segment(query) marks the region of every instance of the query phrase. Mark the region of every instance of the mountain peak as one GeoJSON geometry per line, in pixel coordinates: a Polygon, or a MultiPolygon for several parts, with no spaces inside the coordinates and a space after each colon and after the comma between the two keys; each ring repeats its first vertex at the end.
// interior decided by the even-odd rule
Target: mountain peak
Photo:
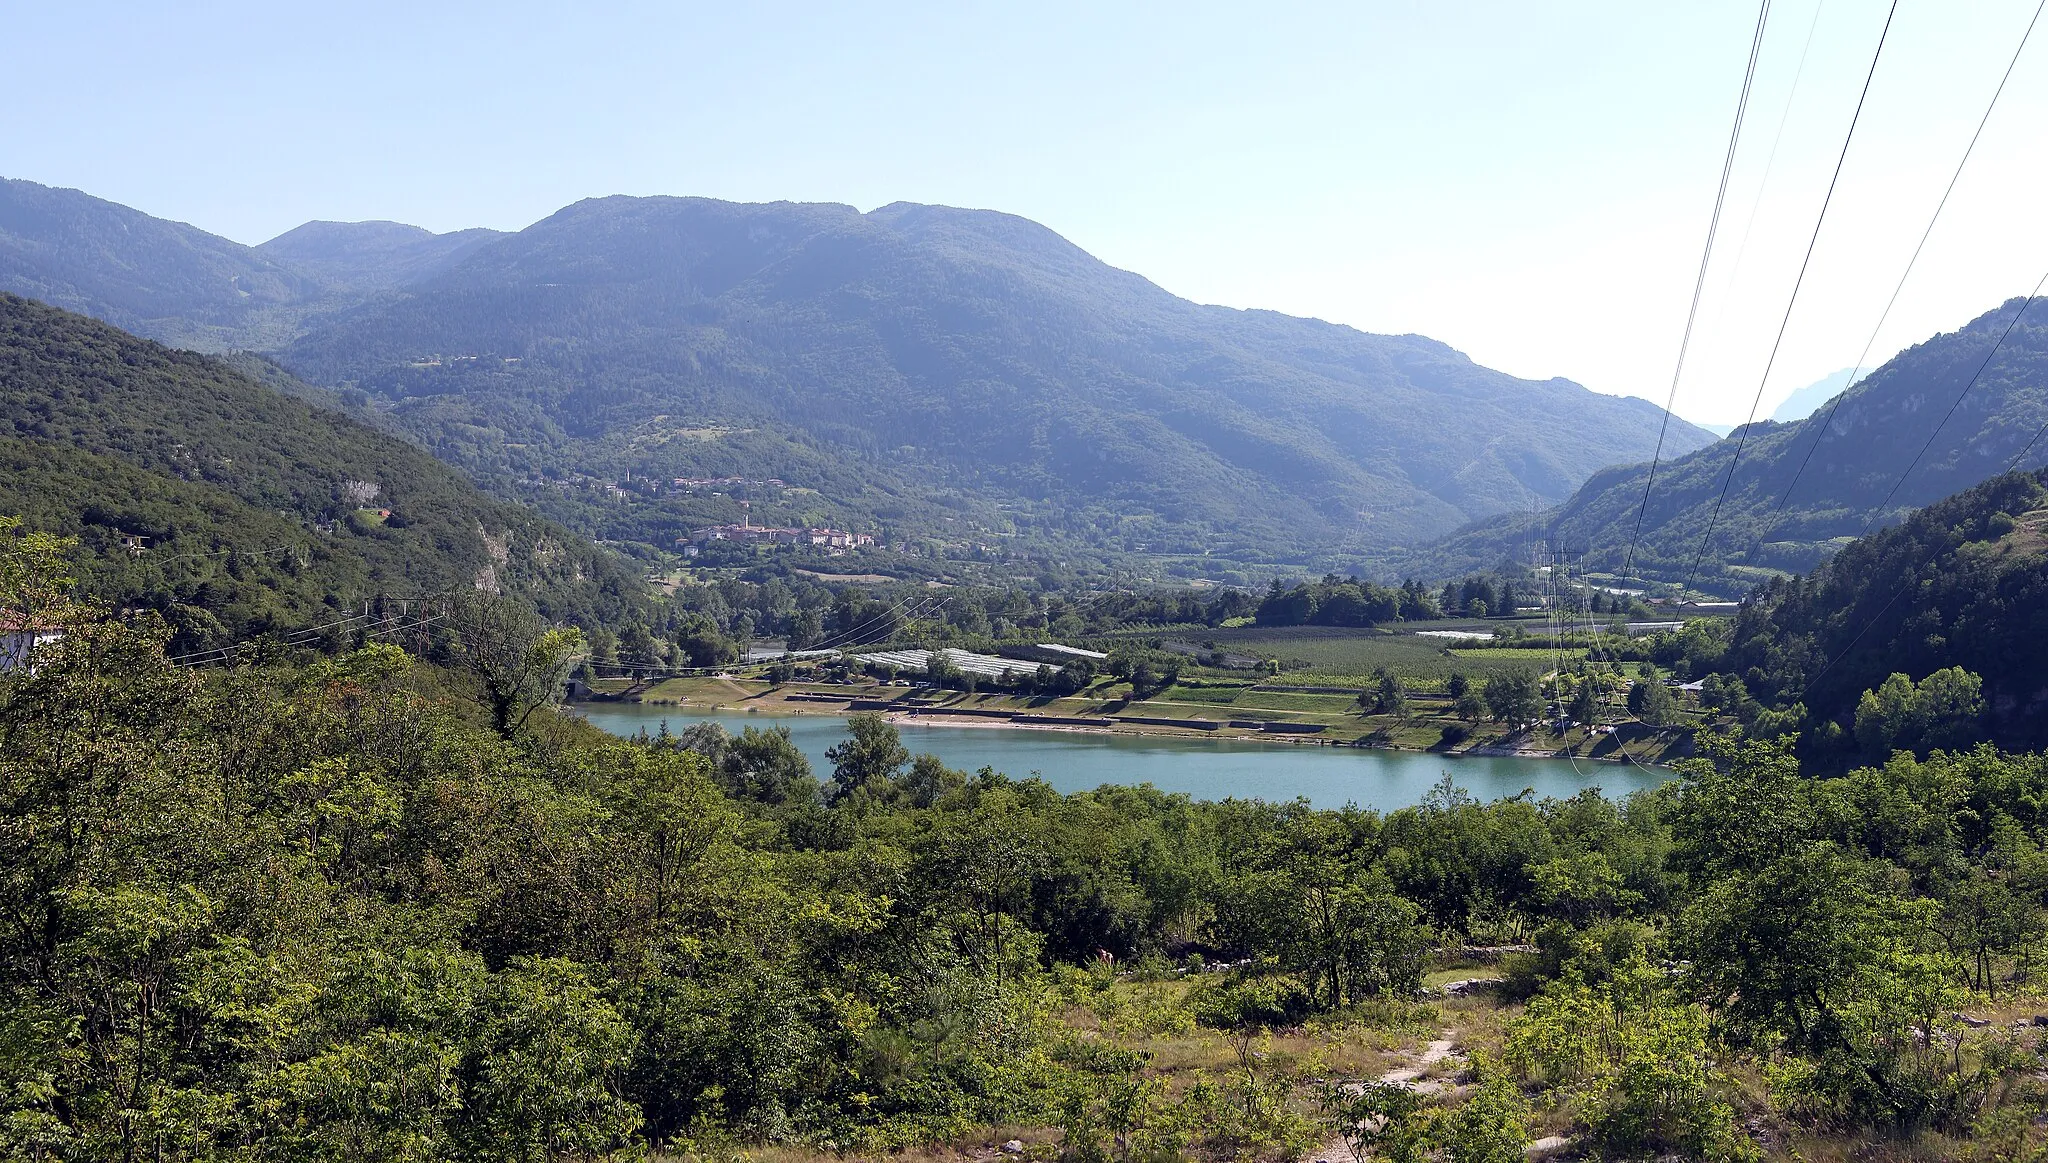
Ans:
{"type": "MultiPolygon", "coordinates": [[[[1194,304],[1098,259],[1045,225],[997,211],[897,202],[864,214],[845,204],[619,196],[581,200],[512,235],[472,230],[439,235],[397,222],[311,222],[252,249],[140,216],[147,229],[296,282],[255,310],[238,298],[241,330],[213,343],[275,352],[298,373],[383,397],[390,420],[477,470],[499,475],[551,466],[676,478],[711,475],[804,481],[856,520],[902,525],[919,536],[973,528],[1053,535],[1145,552],[1282,556],[1368,554],[1540,498],[1559,500],[1604,464],[1648,457],[1662,413],[1560,380],[1525,380],[1488,369],[1426,336],[1377,336],[1331,322],[1194,304]],[[713,440],[649,437],[651,429],[734,434],[713,440]]],[[[64,277],[82,310],[102,312],[90,289],[137,261],[127,244],[88,245],[55,228],[17,248],[0,248],[0,285],[42,297],[64,277]],[[49,256],[25,280],[15,250],[49,256]]],[[[146,281],[158,287],[213,277],[178,258],[143,253],[146,281]]],[[[182,341],[194,327],[172,296],[136,329],[182,341]]],[[[1705,433],[1677,424],[1666,451],[1705,444],[1705,433]]]]}
{"type": "Polygon", "coordinates": [[[358,292],[390,290],[434,275],[486,243],[505,236],[500,232],[475,227],[439,235],[418,226],[383,220],[348,222],[318,220],[305,223],[257,246],[255,251],[317,279],[332,288],[358,292]]]}

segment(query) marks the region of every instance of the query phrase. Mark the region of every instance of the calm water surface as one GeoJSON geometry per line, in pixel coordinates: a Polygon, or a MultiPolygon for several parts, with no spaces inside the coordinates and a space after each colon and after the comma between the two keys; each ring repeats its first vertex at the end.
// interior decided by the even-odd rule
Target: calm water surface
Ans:
{"type": "MultiPolygon", "coordinates": [[[[1669,773],[1581,760],[1578,773],[1567,760],[1443,756],[1423,753],[1176,737],[1089,734],[1025,728],[909,724],[899,726],[906,746],[914,752],[931,752],[951,767],[971,772],[987,766],[1015,777],[1038,776],[1065,793],[1108,784],[1145,784],[1211,801],[1228,797],[1280,800],[1305,797],[1321,808],[1349,803],[1386,811],[1418,802],[1445,774],[1482,801],[1533,790],[1538,797],[1564,797],[1592,785],[1615,797],[1663,782],[1669,773]]],[[[664,720],[677,732],[696,722],[717,721],[735,734],[745,727],[786,727],[821,779],[829,777],[832,766],[823,753],[846,736],[840,716],[756,714],[595,702],[574,708],[599,728],[622,735],[657,731],[664,720]]]]}

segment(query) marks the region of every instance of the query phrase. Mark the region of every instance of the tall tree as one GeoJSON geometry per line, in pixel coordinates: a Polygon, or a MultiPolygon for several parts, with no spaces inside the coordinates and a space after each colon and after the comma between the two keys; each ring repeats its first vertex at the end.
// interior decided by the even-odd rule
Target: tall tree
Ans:
{"type": "Polygon", "coordinates": [[[583,639],[579,629],[549,627],[529,605],[477,591],[447,599],[447,633],[440,637],[452,661],[475,676],[491,713],[493,727],[502,738],[513,738],[537,708],[557,702],[583,639]]]}

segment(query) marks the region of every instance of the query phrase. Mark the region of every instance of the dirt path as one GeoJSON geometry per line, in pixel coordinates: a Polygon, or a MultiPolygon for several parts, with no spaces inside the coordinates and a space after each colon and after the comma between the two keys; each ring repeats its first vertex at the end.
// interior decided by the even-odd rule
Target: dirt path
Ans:
{"type": "MultiPolygon", "coordinates": [[[[1465,1057],[1455,1051],[1455,1030],[1443,1030],[1441,1038],[1430,1041],[1410,1065],[1392,1069],[1377,1077],[1379,1083],[1404,1087],[1420,1095],[1431,1096],[1445,1093],[1450,1087],[1446,1081],[1422,1077],[1433,1068],[1445,1063],[1463,1063],[1465,1057]]],[[[1352,1158],[1349,1145],[1340,1137],[1303,1157],[1313,1163],[1348,1163],[1352,1158]]],[[[1543,1159],[1571,1147],[1574,1140],[1551,1134],[1525,1145],[1524,1151],[1531,1159],[1543,1159]]],[[[1346,1087],[1354,1093],[1362,1093],[1362,1083],[1351,1083],[1346,1087]]]]}
{"type": "MultiPolygon", "coordinates": [[[[1423,1095],[1437,1095],[1448,1089],[1443,1081],[1422,1078],[1430,1069],[1446,1062],[1463,1062],[1463,1056],[1454,1052],[1455,1030],[1443,1030],[1441,1038],[1430,1041],[1414,1060],[1414,1064],[1389,1070],[1375,1080],[1382,1084],[1399,1086],[1423,1095]]],[[[1303,1157],[1315,1163],[1344,1163],[1352,1159],[1350,1147],[1341,1137],[1326,1144],[1303,1157]]],[[[1353,1093],[1363,1093],[1363,1083],[1350,1083],[1345,1087],[1353,1093]]]]}
{"type": "Polygon", "coordinates": [[[1445,1061],[1463,1061],[1462,1057],[1453,1051],[1452,1031],[1446,1030],[1444,1038],[1429,1042],[1414,1066],[1395,1069],[1382,1074],[1378,1079],[1379,1083],[1397,1085],[1424,1095],[1442,1093],[1446,1088],[1445,1084],[1437,1080],[1425,1080],[1421,1077],[1431,1068],[1445,1061]]]}

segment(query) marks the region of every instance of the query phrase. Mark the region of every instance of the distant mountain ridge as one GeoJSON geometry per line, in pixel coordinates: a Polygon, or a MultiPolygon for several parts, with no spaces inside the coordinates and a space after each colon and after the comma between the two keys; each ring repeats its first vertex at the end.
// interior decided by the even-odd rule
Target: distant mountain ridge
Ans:
{"type": "Polygon", "coordinates": [[[381,221],[349,223],[314,220],[252,248],[259,254],[305,273],[332,287],[361,292],[389,291],[437,273],[485,243],[504,237],[503,232],[474,227],[439,235],[415,226],[381,221]]]}
{"type": "MultiPolygon", "coordinates": [[[[1968,489],[2002,471],[2048,423],[2048,303],[2015,298],[1951,331],[1909,348],[1856,382],[1833,403],[1794,425],[1763,421],[1751,427],[1717,521],[1713,512],[1739,441],[1729,437],[1659,467],[1646,509],[1633,571],[1642,577],[1674,583],[1689,575],[1702,538],[1713,527],[1697,580],[1733,596],[1776,571],[1808,569],[1846,541],[1901,519],[1910,510],[1968,489]],[[1887,504],[1885,497],[1911,465],[1912,470],[1887,504]]],[[[1598,472],[1566,502],[1533,520],[1517,515],[1487,520],[1413,556],[1414,569],[1453,571],[1507,558],[1535,537],[1584,554],[1591,571],[1621,568],[1644,495],[1647,465],[1629,465],[1598,472]]],[[[2048,440],[2043,440],[2017,467],[2033,468],[2048,460],[2048,440]]]]}
{"type": "MultiPolygon", "coordinates": [[[[220,257],[295,277],[233,332],[229,307],[191,296],[214,323],[129,311],[143,330],[268,351],[310,382],[360,391],[428,446],[503,493],[517,483],[580,474],[657,478],[741,473],[814,487],[844,520],[963,548],[1019,537],[1252,562],[1380,553],[1491,514],[1563,498],[1600,467],[1648,457],[1662,414],[1652,403],[1598,395],[1566,380],[1518,381],[1422,336],[1376,336],[1319,321],[1193,304],[1097,260],[1047,228],[1014,216],[897,202],[866,214],[838,205],[615,197],[581,201],[514,235],[431,235],[395,224],[309,224],[253,249],[221,241],[220,257]]],[[[36,283],[89,311],[108,250],[42,240],[36,283]],[[50,253],[76,253],[84,269],[62,287],[50,253]]],[[[1707,444],[1709,434],[1675,420],[1667,446],[1683,451],[1707,444]]],[[[0,288],[25,279],[0,247],[0,288]]]]}
{"type": "Polygon", "coordinates": [[[182,223],[158,219],[133,209],[71,191],[0,178],[0,289],[92,316],[175,346],[208,351],[281,342],[292,333],[300,305],[321,296],[317,282],[249,248],[182,223]]]}
{"type": "Polygon", "coordinates": [[[1795,423],[1807,418],[1851,385],[1859,373],[1859,369],[1842,369],[1794,391],[1774,409],[1769,419],[1781,423],[1795,423]]]}

